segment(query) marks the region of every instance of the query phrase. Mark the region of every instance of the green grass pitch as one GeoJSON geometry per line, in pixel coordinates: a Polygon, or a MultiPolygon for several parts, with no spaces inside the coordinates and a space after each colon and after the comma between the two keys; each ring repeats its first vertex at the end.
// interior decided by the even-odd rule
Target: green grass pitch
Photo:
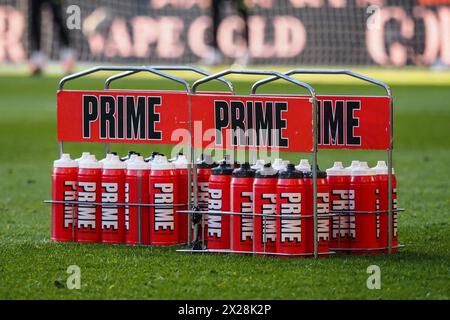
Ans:
{"type": "MultiPolygon", "coordinates": [[[[0,299],[24,298],[77,299],[137,298],[152,299],[334,299],[338,298],[375,299],[448,299],[450,295],[450,183],[450,84],[398,84],[393,86],[395,101],[395,143],[394,162],[398,180],[399,206],[408,210],[399,217],[399,241],[407,247],[395,255],[366,255],[356,256],[338,255],[325,259],[281,259],[262,257],[219,255],[189,255],[175,252],[175,248],[137,247],[118,245],[55,243],[50,241],[50,207],[41,201],[50,198],[50,189],[52,161],[57,157],[55,95],[58,76],[30,78],[23,75],[0,75],[0,299]],[[78,265],[81,270],[81,290],[70,290],[65,287],[68,265],[78,265]],[[378,265],[381,269],[381,290],[369,290],[366,286],[368,265],[378,265]]],[[[368,161],[371,166],[378,159],[385,159],[386,152],[349,152],[327,151],[319,153],[319,162],[322,168],[331,166],[333,160],[349,161],[354,158],[368,161]]],[[[382,93],[367,86],[340,84],[329,86],[321,82],[317,86],[318,93],[382,93]]],[[[169,83],[139,79],[118,82],[115,86],[134,88],[174,88],[169,83]]],[[[102,145],[67,144],[67,150],[75,157],[82,151],[95,151],[98,158],[102,155],[102,145]]],[[[69,84],[68,88],[100,89],[103,83],[96,77],[69,84]]],[[[274,91],[295,93],[295,87],[278,84],[266,88],[274,91]]],[[[136,148],[148,155],[153,150],[167,150],[167,148],[147,145],[136,148]]],[[[241,93],[249,89],[249,82],[235,83],[241,93]]],[[[124,153],[131,147],[114,146],[114,150],[124,153]]],[[[298,161],[300,154],[285,154],[288,159],[298,161]]]]}

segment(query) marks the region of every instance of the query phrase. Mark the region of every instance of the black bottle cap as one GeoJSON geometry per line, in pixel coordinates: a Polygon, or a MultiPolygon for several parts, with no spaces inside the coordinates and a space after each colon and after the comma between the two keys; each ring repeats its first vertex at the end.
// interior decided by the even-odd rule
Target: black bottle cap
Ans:
{"type": "Polygon", "coordinates": [[[233,171],[233,169],[227,162],[223,161],[221,161],[219,165],[213,168],[212,167],[211,174],[214,175],[231,175],[233,171]]]}
{"type": "Polygon", "coordinates": [[[249,178],[253,178],[255,174],[255,171],[253,170],[248,162],[245,162],[238,168],[233,171],[232,176],[234,177],[249,178]]]}
{"type": "MultiPolygon", "coordinates": [[[[327,177],[327,175],[325,171],[320,170],[320,169],[317,165],[316,169],[317,167],[317,177],[318,179],[322,179],[327,177]]],[[[310,171],[304,174],[305,179],[306,178],[313,178],[313,173],[314,172],[310,171]]]]}
{"type": "Polygon", "coordinates": [[[289,165],[288,163],[286,170],[281,171],[279,175],[279,178],[282,179],[288,179],[303,178],[303,173],[300,171],[295,169],[295,165],[290,163],[289,165]]]}

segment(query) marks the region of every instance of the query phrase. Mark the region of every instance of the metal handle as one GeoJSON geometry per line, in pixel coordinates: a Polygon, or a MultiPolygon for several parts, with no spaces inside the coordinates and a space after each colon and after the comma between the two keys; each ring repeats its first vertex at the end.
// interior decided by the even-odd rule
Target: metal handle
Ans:
{"type": "MultiPolygon", "coordinates": [[[[156,70],[167,71],[189,71],[194,72],[201,75],[208,76],[211,74],[199,68],[190,66],[152,66],[151,68],[156,70]]],[[[104,89],[110,89],[111,82],[140,72],[141,71],[129,71],[115,75],[114,75],[106,79],[104,86],[104,89]]],[[[222,78],[217,79],[226,84],[230,91],[234,93],[234,89],[232,84],[229,80],[222,78]]]]}
{"type": "Polygon", "coordinates": [[[185,88],[188,93],[190,91],[190,87],[188,82],[184,80],[170,75],[159,71],[150,67],[126,66],[98,66],[67,76],[61,79],[58,86],[58,90],[63,90],[65,83],[78,78],[94,73],[101,71],[132,71],[137,72],[146,71],[158,75],[162,77],[176,82],[182,84],[185,88]]]}
{"type": "MultiPolygon", "coordinates": [[[[336,69],[336,70],[312,69],[294,69],[284,73],[285,75],[289,76],[297,74],[328,74],[341,75],[345,75],[359,79],[382,87],[385,89],[389,97],[391,98],[392,94],[391,90],[389,86],[383,82],[377,80],[357,73],[352,71],[336,69]]],[[[252,86],[251,91],[253,95],[259,86],[273,81],[278,79],[278,77],[270,77],[272,78],[263,79],[257,82],[252,86]]]]}
{"type": "Polygon", "coordinates": [[[307,89],[311,95],[311,97],[315,99],[316,94],[313,88],[308,84],[299,80],[293,79],[288,76],[278,72],[259,70],[237,70],[229,69],[220,72],[195,81],[192,87],[192,92],[195,94],[197,87],[201,84],[208,82],[212,80],[217,79],[230,74],[235,74],[258,75],[272,75],[276,79],[280,78],[287,81],[307,89]]]}

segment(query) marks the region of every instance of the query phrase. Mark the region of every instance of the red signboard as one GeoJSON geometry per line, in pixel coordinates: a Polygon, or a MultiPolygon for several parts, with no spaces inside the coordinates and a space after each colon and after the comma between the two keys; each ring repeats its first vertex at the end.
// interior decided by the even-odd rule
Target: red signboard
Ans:
{"type": "Polygon", "coordinates": [[[318,145],[319,149],[362,149],[385,150],[389,148],[390,101],[388,97],[348,96],[318,96],[319,106],[319,110],[318,145]]]}
{"type": "MultiPolygon", "coordinates": [[[[281,151],[302,152],[312,152],[312,107],[308,96],[257,95],[241,97],[235,96],[206,95],[202,94],[192,97],[193,113],[194,119],[202,122],[202,132],[208,130],[215,129],[215,135],[209,134],[209,140],[203,139],[202,148],[245,148],[249,149],[262,148],[277,149],[281,151]],[[239,135],[233,130],[242,128],[249,131],[239,135]],[[272,135],[267,135],[261,127],[273,130],[272,135]]],[[[389,148],[390,101],[388,97],[350,96],[318,96],[318,145],[320,149],[362,149],[385,150],[389,148]]]]}
{"type": "Polygon", "coordinates": [[[264,148],[285,151],[307,152],[312,150],[312,107],[308,99],[293,96],[287,97],[254,95],[250,96],[237,96],[210,94],[199,94],[192,97],[192,104],[194,127],[201,126],[202,139],[195,138],[194,147],[226,149],[251,149],[264,148]]]}
{"type": "Polygon", "coordinates": [[[179,141],[173,141],[172,134],[178,129],[188,131],[188,98],[187,93],[170,91],[141,91],[119,90],[106,90],[104,91],[58,91],[57,96],[58,140],[76,142],[86,141],[93,142],[136,143],[175,144],[179,141]]]}
{"type": "MultiPolygon", "coordinates": [[[[295,152],[311,152],[313,147],[312,105],[308,96],[253,95],[249,96],[237,96],[226,93],[202,93],[190,96],[186,92],[176,91],[150,91],[106,90],[104,91],[60,91],[57,96],[58,110],[58,141],[79,142],[147,143],[168,144],[189,143],[189,115],[188,108],[190,99],[192,113],[193,145],[197,148],[237,149],[268,149],[295,152]]],[[[388,97],[346,96],[318,96],[319,106],[318,141],[320,149],[370,149],[385,150],[389,148],[390,102],[388,97]]]]}

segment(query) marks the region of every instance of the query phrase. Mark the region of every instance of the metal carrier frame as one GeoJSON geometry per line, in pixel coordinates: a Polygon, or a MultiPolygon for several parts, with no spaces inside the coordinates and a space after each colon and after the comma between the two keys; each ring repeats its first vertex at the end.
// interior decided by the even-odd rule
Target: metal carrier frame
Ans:
{"type": "MultiPolygon", "coordinates": [[[[184,66],[99,66],[64,77],[59,83],[58,90],[62,91],[66,82],[101,71],[124,71],[107,78],[104,83],[104,90],[109,90],[112,82],[141,72],[148,72],[170,80],[183,85],[188,96],[188,129],[191,136],[190,150],[191,154],[191,162],[186,169],[193,174],[188,174],[188,203],[170,205],[135,203],[88,203],[95,206],[119,206],[158,207],[171,208],[185,206],[188,210],[177,210],[173,214],[188,214],[188,244],[193,243],[191,231],[193,225],[196,238],[200,225],[205,225],[205,215],[255,216],[268,217],[275,219],[286,217],[303,219],[313,218],[314,238],[314,252],[297,254],[265,252],[265,244],[263,252],[210,249],[205,248],[204,232],[201,233],[201,249],[195,246],[191,249],[181,249],[177,252],[200,253],[229,253],[282,256],[313,256],[317,258],[322,254],[326,255],[340,251],[345,251],[346,249],[333,249],[329,252],[319,253],[318,244],[318,219],[322,217],[343,216],[362,214],[388,214],[388,248],[351,248],[347,250],[377,251],[382,250],[391,254],[394,248],[400,248],[404,245],[393,246],[393,214],[404,211],[404,209],[394,209],[392,201],[393,194],[392,190],[393,178],[392,172],[393,150],[393,101],[392,92],[389,86],[382,82],[351,71],[339,70],[294,69],[285,73],[257,70],[237,70],[229,69],[212,75],[205,71],[196,67],[184,66]],[[262,85],[281,79],[296,85],[308,91],[312,108],[313,130],[313,147],[311,153],[312,158],[313,206],[312,215],[275,215],[271,214],[230,212],[207,210],[200,210],[198,206],[197,183],[197,174],[196,151],[192,142],[193,137],[192,126],[192,106],[191,97],[198,94],[197,89],[201,84],[216,80],[226,84],[232,95],[236,94],[233,85],[230,81],[223,78],[229,74],[263,76],[271,76],[256,82],[251,87],[250,96],[255,95],[258,88],[262,85]],[[387,151],[388,165],[388,210],[382,211],[378,210],[369,212],[355,211],[331,211],[327,214],[318,214],[317,201],[318,109],[318,104],[314,88],[305,82],[289,77],[298,74],[335,75],[346,75],[382,87],[386,92],[390,102],[390,111],[389,147],[387,151]],[[189,71],[206,76],[194,82],[192,86],[185,80],[161,71],[189,71]],[[196,223],[192,220],[194,215],[201,215],[201,220],[196,223]]],[[[66,204],[74,206],[87,203],[76,201],[66,201],[46,200],[43,202],[54,204],[66,204]]],[[[58,140],[58,150],[60,158],[63,152],[63,142],[58,140]]],[[[105,143],[105,154],[110,153],[110,143],[105,143]]],[[[250,160],[254,160],[254,150],[249,149],[250,160]]],[[[138,219],[138,227],[141,231],[140,219],[138,219]]],[[[267,224],[263,223],[264,227],[263,231],[264,235],[267,224]]],[[[74,229],[75,220],[71,225],[74,229]]]]}
{"type": "MultiPolygon", "coordinates": [[[[192,90],[191,85],[185,80],[160,71],[188,71],[207,76],[211,74],[197,67],[185,66],[98,66],[66,76],[60,80],[58,87],[58,91],[64,90],[64,85],[68,82],[94,73],[108,71],[124,71],[122,73],[111,76],[106,79],[104,85],[104,89],[108,90],[113,81],[142,72],[147,72],[154,74],[183,85],[188,96],[188,115],[189,123],[188,130],[192,136],[191,105],[190,97],[192,90]]],[[[189,201],[185,204],[175,204],[171,205],[155,204],[133,203],[116,203],[112,204],[97,202],[88,204],[95,206],[122,206],[126,207],[135,206],[139,208],[144,207],[175,208],[174,207],[186,206],[190,211],[192,203],[189,201]]],[[[44,203],[51,204],[66,204],[74,207],[86,203],[78,201],[66,201],[44,200],[44,203]]],[[[230,90],[235,92],[231,82],[225,79],[217,79],[226,84],[230,90]]],[[[191,217],[189,217],[188,226],[188,243],[191,243],[191,217]]],[[[63,153],[63,147],[64,145],[62,141],[58,141],[58,150],[59,158],[63,153]]],[[[110,143],[104,143],[104,152],[106,156],[110,151],[110,143]]],[[[141,217],[141,213],[139,209],[138,218],[138,231],[143,227],[140,225],[141,217]]],[[[73,217],[72,224],[72,235],[74,235],[75,221],[75,217],[73,217]]],[[[188,175],[188,185],[192,185],[191,175],[188,175]]],[[[139,232],[139,242],[142,243],[141,236],[139,232]]],[[[191,164],[188,164],[188,170],[191,171],[191,164]]],[[[196,189],[194,193],[195,200],[197,198],[196,189]]],[[[191,195],[188,188],[188,200],[191,195]]],[[[193,148],[191,144],[191,155],[193,148]]]]}
{"type": "MultiPolygon", "coordinates": [[[[195,253],[228,253],[285,256],[309,256],[313,255],[316,259],[321,254],[326,255],[334,253],[338,251],[387,251],[390,255],[393,249],[403,247],[403,245],[398,245],[394,247],[392,243],[393,221],[393,212],[403,212],[405,209],[393,209],[392,202],[392,162],[393,140],[393,101],[392,92],[389,86],[382,82],[351,71],[343,70],[293,69],[283,74],[278,72],[253,70],[234,70],[230,69],[206,77],[195,82],[192,87],[192,94],[196,95],[196,90],[198,86],[210,81],[230,74],[253,75],[272,75],[272,77],[261,80],[254,83],[251,89],[250,95],[256,94],[257,88],[264,84],[277,80],[282,79],[297,85],[309,91],[313,112],[313,140],[312,161],[313,185],[313,215],[289,215],[287,216],[301,219],[306,218],[313,218],[314,238],[314,251],[310,253],[295,254],[248,251],[240,251],[220,249],[206,249],[204,243],[204,234],[202,231],[201,248],[183,249],[177,250],[178,252],[195,253]],[[388,210],[382,211],[379,210],[371,212],[361,211],[331,211],[327,214],[317,214],[317,164],[318,144],[317,140],[318,120],[316,92],[309,84],[289,77],[298,74],[316,74],[345,75],[356,78],[381,87],[385,90],[390,101],[390,128],[389,132],[390,138],[388,152],[388,210]],[[321,217],[344,216],[357,215],[360,214],[388,214],[388,247],[378,248],[349,248],[351,249],[336,248],[330,249],[333,251],[319,253],[318,246],[318,219],[321,217]]],[[[257,216],[268,217],[279,219],[288,215],[271,215],[254,212],[250,214],[237,212],[208,210],[204,211],[197,210],[178,211],[178,213],[199,214],[202,216],[202,226],[204,223],[204,215],[257,216]]],[[[196,190],[196,179],[194,179],[194,190],[196,190]]],[[[250,158],[252,158],[252,150],[249,150],[250,154],[250,158]]],[[[194,161],[194,176],[196,166],[194,161]]],[[[198,208],[195,204],[193,208],[198,208]]]]}
{"type": "MultiPolygon", "coordinates": [[[[388,216],[388,248],[374,248],[349,249],[352,250],[383,250],[387,249],[390,255],[392,252],[393,246],[392,242],[393,226],[393,212],[403,212],[405,209],[393,209],[392,196],[392,184],[393,179],[392,175],[393,161],[393,153],[394,131],[393,127],[394,121],[393,98],[391,88],[385,83],[375,79],[350,71],[337,69],[338,70],[314,69],[294,69],[284,73],[289,76],[300,74],[325,75],[343,75],[351,77],[382,87],[385,91],[390,101],[389,116],[390,123],[389,130],[389,147],[387,151],[388,165],[388,208],[387,212],[388,216]]],[[[251,91],[253,95],[259,86],[277,80],[277,76],[272,78],[264,79],[257,82],[252,86],[251,91]]],[[[315,174],[316,168],[314,163],[317,163],[317,137],[314,135],[314,144],[315,148],[313,152],[313,176],[313,180],[317,179],[315,174]]],[[[360,212],[352,211],[348,212],[336,211],[330,211],[330,214],[346,215],[353,214],[364,214],[370,212],[360,212]]],[[[317,231],[316,222],[316,218],[314,218],[315,222],[314,232],[315,236],[315,256],[316,254],[317,239],[316,237],[317,231]]],[[[316,197],[314,197],[314,214],[316,214],[316,197]]],[[[317,126],[317,119],[312,125],[317,126]]],[[[385,213],[380,211],[373,212],[374,213],[385,213]]],[[[399,245],[395,248],[400,248],[404,245],[399,245]]],[[[339,249],[339,251],[344,251],[344,249],[339,249]]],[[[312,193],[316,194],[315,189],[312,193]]],[[[313,116],[317,118],[317,114],[313,116]]]]}

